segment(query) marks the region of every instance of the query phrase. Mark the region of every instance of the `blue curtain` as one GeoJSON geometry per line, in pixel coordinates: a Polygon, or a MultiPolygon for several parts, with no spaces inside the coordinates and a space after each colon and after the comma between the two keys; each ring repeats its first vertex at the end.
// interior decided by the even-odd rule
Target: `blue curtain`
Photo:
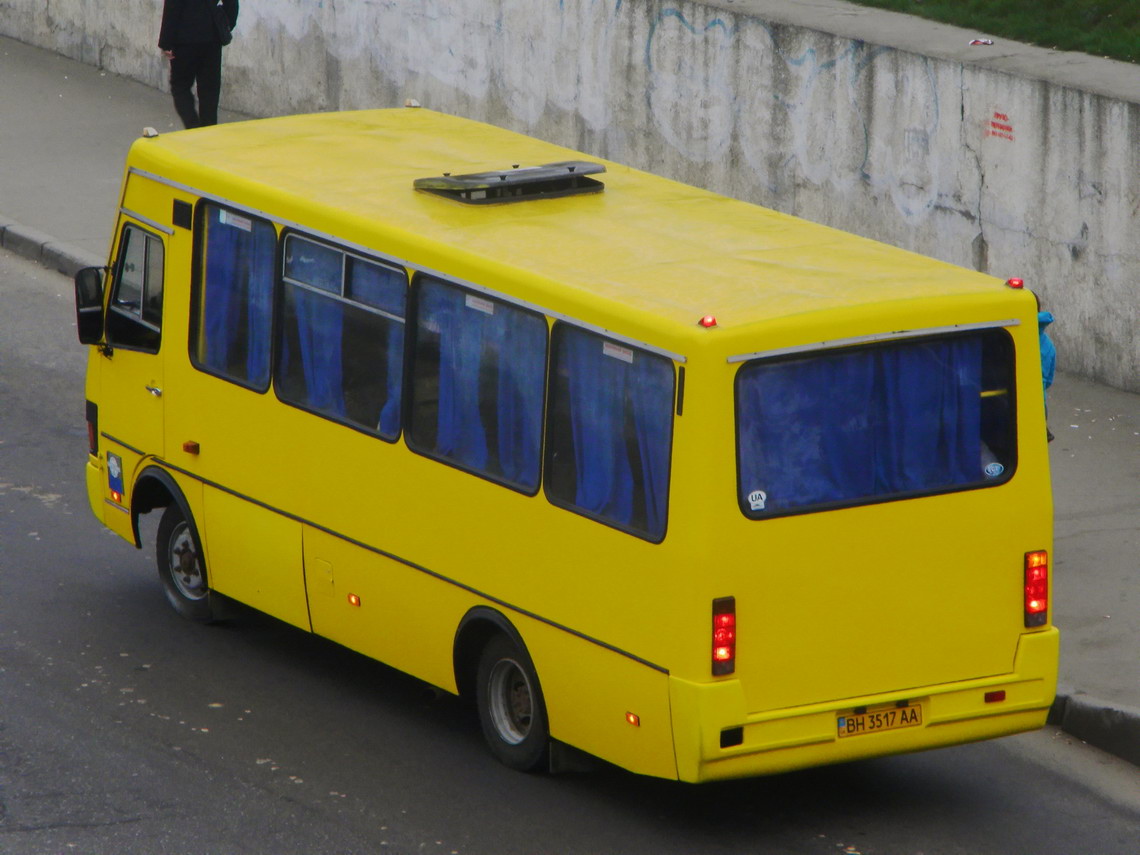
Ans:
{"type": "Polygon", "coordinates": [[[479,413],[479,379],[482,337],[478,318],[464,319],[464,292],[428,282],[423,286],[419,314],[420,323],[439,333],[439,377],[436,452],[470,468],[484,470],[487,463],[487,447],[486,432],[479,413]]]}
{"type": "Polygon", "coordinates": [[[287,238],[284,274],[288,278],[336,295],[341,295],[344,272],[344,254],[336,249],[291,235],[287,238]]]}
{"type": "Polygon", "coordinates": [[[576,478],[575,506],[627,526],[632,520],[633,506],[633,479],[626,447],[624,401],[625,384],[619,360],[604,356],[602,340],[575,328],[566,327],[562,333],[563,349],[561,355],[568,374],[568,396],[576,478]]]}
{"type": "Polygon", "coordinates": [[[222,211],[211,208],[207,228],[206,265],[203,293],[203,306],[204,352],[198,352],[199,360],[206,366],[218,372],[229,373],[230,351],[239,322],[242,295],[235,284],[236,269],[244,265],[245,243],[242,232],[219,224],[218,218],[222,211]]]}
{"type": "MultiPolygon", "coordinates": [[[[406,316],[407,279],[404,272],[353,259],[349,284],[349,294],[354,300],[402,319],[406,316]]],[[[388,437],[396,437],[400,428],[402,389],[404,337],[405,325],[386,318],[383,322],[387,332],[386,361],[386,397],[378,417],[377,426],[381,434],[388,437]]]]}
{"type": "Polygon", "coordinates": [[[272,224],[232,214],[219,208],[211,207],[208,213],[202,326],[204,337],[204,353],[199,350],[199,361],[212,370],[261,386],[268,383],[276,234],[272,224]],[[245,365],[238,362],[244,352],[245,365]]]}
{"type": "MultiPolygon", "coordinates": [[[[346,411],[343,384],[343,326],[344,304],[336,300],[296,286],[290,286],[295,317],[299,354],[306,392],[303,402],[307,406],[343,417],[346,411]]],[[[291,357],[286,346],[283,350],[283,360],[287,366],[291,357]]]]}
{"type": "Polygon", "coordinates": [[[981,343],[978,337],[884,350],[879,355],[882,422],[886,425],[903,427],[900,431],[880,431],[876,437],[876,489],[894,492],[906,492],[975,481],[981,478],[980,424],[981,420],[981,343]]]}
{"type": "Polygon", "coordinates": [[[658,539],[665,534],[672,427],[673,385],[674,375],[673,366],[666,359],[651,359],[638,355],[634,367],[628,374],[628,391],[631,396],[634,426],[641,459],[647,534],[658,539]]]}
{"type": "Polygon", "coordinates": [[[646,534],[659,539],[665,531],[672,426],[673,368],[670,361],[632,350],[632,362],[606,354],[602,338],[574,327],[563,326],[560,333],[559,372],[564,368],[568,379],[567,391],[576,480],[574,504],[583,510],[626,526],[633,525],[636,502],[639,498],[644,508],[646,534]],[[637,446],[639,468],[631,458],[630,441],[637,446]]]}
{"type": "Polygon", "coordinates": [[[737,393],[741,499],[746,503],[753,490],[767,494],[758,513],[948,487],[982,479],[980,427],[981,339],[977,337],[907,344],[824,354],[785,361],[753,363],[740,371],[737,393]]]}
{"type": "Polygon", "coordinates": [[[528,489],[538,487],[545,362],[546,321],[502,303],[492,302],[493,311],[487,312],[469,305],[467,292],[427,280],[421,285],[418,321],[424,329],[439,334],[439,376],[437,427],[435,452],[471,469],[482,471],[528,489]],[[481,409],[481,379],[486,371],[493,374],[498,392],[492,408],[495,414],[495,436],[489,436],[491,426],[485,424],[481,409]]]}
{"type": "Polygon", "coordinates": [[[406,311],[406,276],[403,271],[368,263],[358,259],[352,259],[349,282],[348,296],[357,302],[379,309],[399,318],[404,318],[406,311]]]}
{"type": "Polygon", "coordinates": [[[547,329],[545,320],[516,310],[504,311],[498,330],[497,408],[499,468],[504,479],[531,489],[536,488],[539,480],[545,374],[547,329]]]}
{"type": "MultiPolygon", "coordinates": [[[[300,403],[313,408],[339,416],[345,416],[343,360],[344,305],[337,300],[295,285],[289,285],[302,376],[305,384],[305,394],[300,403]]],[[[286,277],[337,297],[341,296],[344,271],[344,255],[338,250],[290,235],[287,240],[284,270],[286,277]]],[[[286,335],[282,356],[284,370],[288,371],[292,359],[286,335]]]]}

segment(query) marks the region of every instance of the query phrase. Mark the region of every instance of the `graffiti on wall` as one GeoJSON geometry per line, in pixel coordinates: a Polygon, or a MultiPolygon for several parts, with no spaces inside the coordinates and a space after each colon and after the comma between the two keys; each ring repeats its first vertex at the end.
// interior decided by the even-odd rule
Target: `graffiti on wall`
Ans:
{"type": "Polygon", "coordinates": [[[680,8],[664,8],[651,25],[645,50],[651,116],[665,141],[685,157],[700,164],[724,159],[733,145],[765,184],[778,193],[790,170],[811,184],[846,190],[861,182],[889,197],[905,219],[923,218],[937,203],[938,161],[933,144],[939,129],[939,92],[928,64],[925,75],[905,77],[901,91],[895,89],[895,75],[880,75],[870,81],[871,102],[864,98],[877,61],[889,59],[894,50],[850,41],[832,56],[822,56],[812,44],[797,46],[762,22],[749,18],[738,24],[720,15],[694,21],[680,8]],[[872,109],[886,102],[891,106],[876,128],[872,109]],[[774,168],[769,154],[776,148],[789,154],[774,168]],[[893,88],[890,93],[878,91],[879,80],[893,88]]]}

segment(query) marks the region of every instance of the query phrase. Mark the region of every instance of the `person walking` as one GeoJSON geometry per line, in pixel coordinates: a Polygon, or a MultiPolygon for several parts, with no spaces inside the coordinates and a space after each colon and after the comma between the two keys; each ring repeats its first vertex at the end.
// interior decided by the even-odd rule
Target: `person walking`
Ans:
{"type": "Polygon", "coordinates": [[[164,0],[163,11],[158,46],[170,64],[170,86],[175,108],[185,127],[192,128],[216,124],[221,85],[222,47],[229,42],[229,31],[236,25],[240,0],[164,0]],[[221,14],[215,10],[218,4],[223,8],[221,14]],[[197,103],[193,90],[196,86],[197,103]],[[230,27],[224,29],[226,20],[230,27]]]}

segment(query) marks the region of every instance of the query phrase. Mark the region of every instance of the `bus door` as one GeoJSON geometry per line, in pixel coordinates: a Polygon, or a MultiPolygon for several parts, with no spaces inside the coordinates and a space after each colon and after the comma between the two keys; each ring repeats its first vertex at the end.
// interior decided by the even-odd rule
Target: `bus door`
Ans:
{"type": "Polygon", "coordinates": [[[189,291],[189,360],[193,370],[180,370],[181,357],[168,366],[178,380],[178,392],[168,402],[169,433],[168,450],[171,462],[203,483],[200,525],[212,589],[296,626],[310,629],[302,560],[301,523],[293,516],[303,484],[290,474],[289,460],[299,452],[298,437],[280,429],[280,405],[270,388],[274,290],[277,259],[277,231],[271,221],[213,202],[201,201],[194,215],[196,265],[189,291]]]}
{"type": "Polygon", "coordinates": [[[164,234],[157,228],[123,216],[113,259],[105,319],[105,346],[101,352],[99,419],[106,479],[105,525],[133,541],[129,514],[125,512],[133,478],[144,458],[164,456],[164,370],[161,350],[166,247],[164,234]]]}

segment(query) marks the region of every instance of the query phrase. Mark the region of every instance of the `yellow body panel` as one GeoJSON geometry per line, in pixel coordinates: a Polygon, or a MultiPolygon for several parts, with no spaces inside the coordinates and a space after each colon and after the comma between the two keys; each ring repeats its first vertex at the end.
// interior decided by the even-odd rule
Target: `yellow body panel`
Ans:
{"type": "Polygon", "coordinates": [[[88,492],[97,517],[131,539],[130,493],[119,508],[107,503],[107,451],[122,455],[129,483],[147,465],[161,466],[188,496],[216,590],[455,692],[455,633],[471,608],[501,613],[526,644],[543,686],[552,736],[637,772],[692,781],[755,774],[970,740],[1040,726],[1054,693],[1057,631],[1023,628],[1022,562],[1025,551],[1051,548],[1051,509],[1033,297],[986,276],[607,162],[600,195],[471,207],[411,189],[413,179],[583,158],[574,152],[492,127],[420,109],[292,116],[139,139],[130,151],[121,220],[159,229],[166,252],[166,288],[161,352],[91,354],[87,395],[100,409],[101,455],[88,459],[88,492]],[[280,402],[274,389],[251,390],[195,369],[189,358],[194,232],[171,224],[173,203],[224,205],[364,255],[480,288],[546,314],[549,323],[566,318],[669,355],[684,378],[683,410],[674,418],[667,531],[657,544],[551,505],[542,490],[529,496],[410,451],[403,436],[391,443],[280,402]],[[1018,450],[1016,474],[999,486],[764,520],[747,520],[737,503],[734,382],[748,354],[973,324],[997,324],[1011,336],[1016,357],[1018,450]],[[922,727],[837,740],[834,717],[845,709],[904,701],[925,703],[922,727]],[[710,602],[725,595],[738,601],[738,652],[734,675],[710,675],[710,602]],[[743,742],[722,749],[722,731],[738,728],[743,742]],[[1000,687],[1006,702],[985,705],[980,696],[1000,687]]]}
{"type": "Polygon", "coordinates": [[[203,538],[208,566],[211,570],[211,587],[234,599],[255,605],[264,612],[301,628],[310,629],[301,556],[301,524],[222,490],[207,487],[204,496],[204,513],[199,526],[208,533],[203,538]]]}
{"type": "Polygon", "coordinates": [[[456,688],[451,659],[454,631],[472,602],[471,596],[457,587],[442,584],[418,570],[386,556],[365,550],[344,539],[307,526],[305,530],[305,566],[314,632],[381,661],[403,663],[403,671],[453,692],[456,688]],[[424,604],[419,608],[409,608],[412,603],[424,604]]]}

